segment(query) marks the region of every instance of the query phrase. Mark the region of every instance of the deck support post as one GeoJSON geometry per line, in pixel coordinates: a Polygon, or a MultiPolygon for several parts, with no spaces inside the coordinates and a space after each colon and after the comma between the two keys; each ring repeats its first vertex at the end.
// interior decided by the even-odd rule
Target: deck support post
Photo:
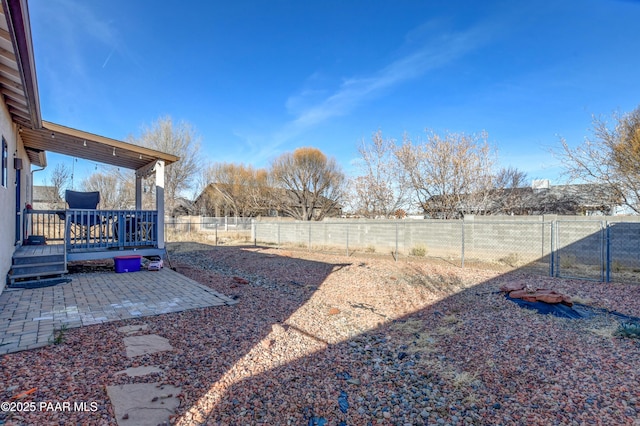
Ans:
{"type": "Polygon", "coordinates": [[[138,210],[142,210],[142,183],[143,179],[141,175],[136,174],[135,179],[136,177],[135,184],[135,209],[138,210]]]}
{"type": "Polygon", "coordinates": [[[156,186],[156,199],[157,221],[157,233],[158,249],[165,249],[164,232],[164,224],[165,220],[164,209],[164,189],[165,181],[164,170],[165,164],[163,160],[158,160],[154,169],[155,170],[156,186]]]}

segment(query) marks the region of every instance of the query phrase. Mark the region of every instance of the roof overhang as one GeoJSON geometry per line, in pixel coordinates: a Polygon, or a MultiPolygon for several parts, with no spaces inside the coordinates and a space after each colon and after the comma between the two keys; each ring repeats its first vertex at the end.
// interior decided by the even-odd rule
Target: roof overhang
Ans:
{"type": "Polygon", "coordinates": [[[159,160],[163,160],[166,165],[179,161],[179,157],[151,149],[67,127],[58,124],[42,121],[42,127],[38,129],[20,127],[19,131],[27,152],[47,151],[115,166],[135,170],[140,169],[159,160]]]}
{"type": "Polygon", "coordinates": [[[0,0],[0,7],[0,61],[0,91],[11,116],[12,121],[25,127],[40,128],[41,124],[41,114],[30,25],[27,0],[0,0]]]}

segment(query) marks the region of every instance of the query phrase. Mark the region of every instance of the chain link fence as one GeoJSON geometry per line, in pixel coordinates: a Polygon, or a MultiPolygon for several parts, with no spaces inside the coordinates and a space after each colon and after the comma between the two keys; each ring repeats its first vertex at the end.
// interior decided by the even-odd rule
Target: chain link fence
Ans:
{"type": "Polygon", "coordinates": [[[552,221],[518,220],[461,220],[455,221],[433,220],[376,221],[344,220],[332,222],[305,222],[291,221],[254,223],[251,238],[253,243],[289,247],[305,248],[311,251],[340,252],[349,255],[359,252],[393,255],[394,259],[416,257],[438,258],[463,267],[467,266],[504,268],[559,277],[602,281],[619,280],[640,282],[640,222],[619,222],[604,220],[556,220],[552,221]]]}
{"type": "Polygon", "coordinates": [[[233,242],[241,242],[250,243],[252,220],[251,218],[228,217],[196,217],[169,218],[165,219],[164,229],[165,231],[165,238],[167,242],[186,241],[204,242],[217,244],[225,244],[233,242]]]}
{"type": "Polygon", "coordinates": [[[640,282],[640,223],[628,222],[608,222],[606,235],[607,241],[607,250],[605,253],[607,265],[606,271],[608,275],[605,281],[631,281],[640,282]]]}
{"type": "Polygon", "coordinates": [[[359,253],[392,256],[396,259],[428,257],[463,267],[514,269],[524,272],[560,277],[602,281],[621,281],[640,282],[640,218],[630,217],[618,219],[596,220],[581,218],[543,221],[534,217],[513,219],[445,220],[348,220],[314,222],[282,220],[278,221],[257,221],[250,218],[220,217],[192,217],[165,220],[165,233],[167,241],[180,241],[191,240],[217,244],[242,243],[262,244],[352,255],[359,253]]]}
{"type": "Polygon", "coordinates": [[[226,231],[233,230],[251,230],[252,218],[238,217],[201,217],[201,223],[203,228],[211,230],[217,228],[217,229],[226,231]]]}
{"type": "Polygon", "coordinates": [[[605,243],[605,237],[606,221],[556,221],[552,223],[553,229],[553,252],[552,275],[565,278],[573,278],[604,281],[605,277],[606,262],[605,255],[606,250],[605,243]]]}
{"type": "Polygon", "coordinates": [[[574,278],[604,281],[625,281],[640,282],[640,222],[607,220],[603,221],[576,222],[558,221],[554,223],[554,232],[556,244],[553,266],[556,276],[566,278],[574,278]]]}

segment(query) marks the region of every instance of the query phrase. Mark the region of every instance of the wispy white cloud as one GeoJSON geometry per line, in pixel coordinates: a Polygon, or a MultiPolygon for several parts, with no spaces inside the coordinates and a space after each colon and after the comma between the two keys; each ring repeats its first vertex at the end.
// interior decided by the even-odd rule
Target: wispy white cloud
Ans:
{"type": "Polygon", "coordinates": [[[47,84],[40,84],[49,91],[43,94],[43,112],[45,116],[73,123],[77,115],[88,108],[87,103],[95,99],[101,99],[101,104],[106,107],[108,97],[104,95],[110,88],[101,85],[95,78],[96,73],[100,73],[105,68],[113,65],[113,60],[117,57],[131,58],[117,25],[99,14],[84,2],[73,0],[51,0],[39,3],[33,11],[32,18],[35,39],[34,43],[37,55],[39,76],[47,84]],[[59,66],[61,60],[65,66],[59,66]]]}
{"type": "MultiPolygon", "coordinates": [[[[259,155],[268,155],[275,152],[283,143],[332,118],[347,115],[366,102],[381,96],[394,87],[411,80],[421,77],[430,71],[444,67],[485,44],[489,40],[491,31],[484,27],[477,27],[464,31],[445,34],[432,32],[430,37],[418,47],[408,53],[368,76],[346,78],[334,92],[330,93],[307,89],[291,96],[286,103],[287,110],[296,113],[295,118],[285,124],[273,135],[271,143],[263,147],[259,155]],[[316,102],[308,102],[311,98],[316,102]]],[[[415,45],[415,36],[411,40],[415,45]]]]}

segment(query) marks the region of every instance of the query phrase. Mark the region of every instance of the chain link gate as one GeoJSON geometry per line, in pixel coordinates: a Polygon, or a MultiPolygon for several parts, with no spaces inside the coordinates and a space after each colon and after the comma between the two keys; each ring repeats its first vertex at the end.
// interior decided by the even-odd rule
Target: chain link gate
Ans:
{"type": "Polygon", "coordinates": [[[606,222],[602,221],[555,221],[553,227],[553,237],[554,241],[552,269],[555,277],[604,281],[606,265],[606,222]]]}
{"type": "Polygon", "coordinates": [[[551,275],[556,277],[595,280],[604,282],[621,281],[640,282],[640,223],[636,222],[596,221],[554,221],[552,228],[552,237],[554,246],[552,250],[551,275]]]}
{"type": "Polygon", "coordinates": [[[607,250],[605,254],[606,260],[606,270],[605,279],[607,282],[614,281],[640,282],[640,223],[636,222],[620,222],[608,221],[606,229],[607,250]]]}

